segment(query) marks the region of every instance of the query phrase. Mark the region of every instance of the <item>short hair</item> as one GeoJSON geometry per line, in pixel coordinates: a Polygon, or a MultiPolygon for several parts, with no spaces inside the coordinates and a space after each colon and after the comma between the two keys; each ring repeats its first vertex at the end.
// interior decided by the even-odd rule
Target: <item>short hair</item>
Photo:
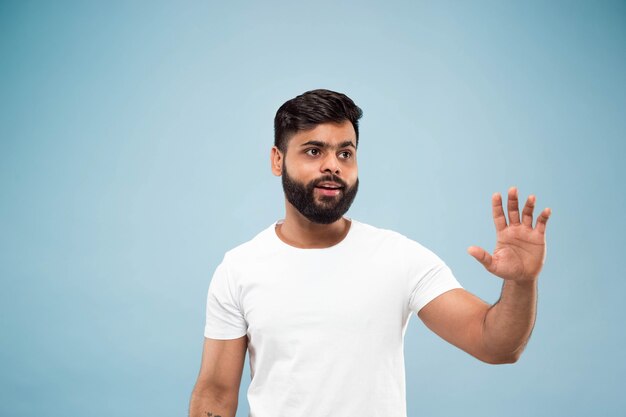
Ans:
{"type": "Polygon", "coordinates": [[[330,122],[339,123],[350,121],[354,128],[356,135],[356,146],[358,146],[359,131],[358,126],[358,121],[362,116],[362,110],[348,97],[341,93],[323,89],[308,91],[286,102],[278,109],[274,121],[274,145],[282,152],[286,152],[288,140],[297,132],[314,129],[317,125],[330,122]]]}

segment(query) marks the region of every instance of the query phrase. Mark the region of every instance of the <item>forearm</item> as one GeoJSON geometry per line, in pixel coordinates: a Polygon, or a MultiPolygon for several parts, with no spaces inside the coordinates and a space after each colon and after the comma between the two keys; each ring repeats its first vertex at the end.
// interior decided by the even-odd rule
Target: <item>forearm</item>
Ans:
{"type": "Polygon", "coordinates": [[[189,417],[235,417],[238,405],[237,398],[236,396],[227,397],[213,394],[211,392],[194,389],[191,396],[189,411],[189,417]]]}
{"type": "Polygon", "coordinates": [[[534,326],[536,316],[537,294],[537,281],[519,283],[515,281],[505,280],[499,301],[486,312],[483,324],[482,338],[484,350],[494,363],[506,363],[515,362],[521,354],[530,336],[534,326]]]}

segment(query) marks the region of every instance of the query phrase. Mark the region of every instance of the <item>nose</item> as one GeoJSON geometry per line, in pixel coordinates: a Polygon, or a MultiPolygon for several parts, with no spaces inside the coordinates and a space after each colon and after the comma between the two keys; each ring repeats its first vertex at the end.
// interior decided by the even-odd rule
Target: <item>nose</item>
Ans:
{"type": "Polygon", "coordinates": [[[337,157],[333,152],[329,152],[327,156],[323,160],[320,169],[322,172],[337,175],[341,174],[341,169],[339,161],[337,157]]]}

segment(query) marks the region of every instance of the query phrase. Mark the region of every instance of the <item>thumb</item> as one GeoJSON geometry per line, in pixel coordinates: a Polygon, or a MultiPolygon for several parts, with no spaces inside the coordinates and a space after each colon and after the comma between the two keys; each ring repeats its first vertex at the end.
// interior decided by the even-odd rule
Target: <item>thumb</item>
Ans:
{"type": "Polygon", "coordinates": [[[490,271],[492,266],[492,256],[488,252],[481,248],[477,246],[470,246],[467,250],[467,252],[483,265],[486,269],[490,271]]]}

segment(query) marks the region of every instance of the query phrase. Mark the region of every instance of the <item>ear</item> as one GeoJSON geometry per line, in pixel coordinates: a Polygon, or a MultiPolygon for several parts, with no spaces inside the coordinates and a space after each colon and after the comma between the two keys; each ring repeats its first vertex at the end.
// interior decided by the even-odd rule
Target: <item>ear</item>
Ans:
{"type": "Polygon", "coordinates": [[[282,152],[274,145],[271,150],[270,161],[271,159],[271,167],[272,173],[276,176],[281,176],[282,174],[283,159],[284,157],[282,152]]]}

